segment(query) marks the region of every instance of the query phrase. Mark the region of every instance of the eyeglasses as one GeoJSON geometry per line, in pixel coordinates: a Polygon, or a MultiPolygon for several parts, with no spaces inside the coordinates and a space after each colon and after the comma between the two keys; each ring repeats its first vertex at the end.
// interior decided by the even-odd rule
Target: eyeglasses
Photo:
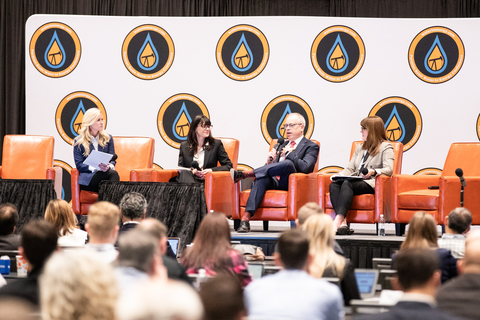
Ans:
{"type": "Polygon", "coordinates": [[[212,129],[213,125],[201,125],[203,126],[198,126],[204,129],[212,129]]]}
{"type": "Polygon", "coordinates": [[[300,123],[292,123],[288,124],[284,124],[283,128],[286,129],[290,128],[288,127],[292,128],[297,125],[300,125],[300,123]]]}

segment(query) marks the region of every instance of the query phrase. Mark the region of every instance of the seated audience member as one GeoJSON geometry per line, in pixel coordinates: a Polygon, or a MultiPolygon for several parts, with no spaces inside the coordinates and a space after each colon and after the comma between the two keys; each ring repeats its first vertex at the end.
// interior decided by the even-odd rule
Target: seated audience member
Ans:
{"type": "Polygon", "coordinates": [[[344,318],[343,299],[339,287],[322,279],[315,279],[306,272],[309,260],[309,241],[306,233],[302,230],[294,229],[283,233],[278,242],[278,250],[275,254],[275,260],[277,264],[283,266],[284,270],[274,274],[255,280],[245,288],[244,296],[249,318],[256,319],[306,319],[310,320],[321,319],[335,320],[344,318]]]}
{"type": "Polygon", "coordinates": [[[327,215],[324,214],[320,215],[313,215],[307,219],[303,227],[308,236],[310,248],[309,250],[312,260],[308,267],[308,273],[315,278],[330,277],[340,278],[341,290],[343,294],[345,305],[350,305],[350,299],[360,299],[359,291],[357,286],[353,264],[334,252],[333,245],[335,232],[332,218],[327,215]]]}
{"type": "Polygon", "coordinates": [[[138,228],[142,231],[147,232],[155,238],[158,243],[159,248],[163,263],[167,270],[168,278],[178,280],[182,280],[190,284],[190,280],[187,275],[185,269],[182,265],[177,262],[177,260],[167,255],[168,240],[167,235],[167,228],[164,224],[157,220],[153,218],[148,218],[143,220],[140,224],[138,228]]]}
{"type": "Polygon", "coordinates": [[[480,231],[475,231],[467,236],[465,247],[465,255],[464,259],[458,261],[459,276],[443,285],[438,292],[436,297],[439,309],[465,319],[475,320],[480,319],[480,235],[480,231]]]}
{"type": "Polygon", "coordinates": [[[118,295],[118,291],[112,267],[87,250],[71,252],[57,252],[50,258],[40,279],[40,291],[42,319],[57,320],[71,320],[84,319],[107,320],[116,319],[115,306],[118,295]]]}
{"type": "Polygon", "coordinates": [[[154,282],[148,282],[144,284],[136,286],[132,286],[132,289],[121,295],[117,304],[117,308],[118,320],[203,320],[203,307],[200,299],[198,295],[192,287],[180,281],[169,281],[160,285],[154,282]]]}
{"type": "Polygon", "coordinates": [[[145,198],[142,194],[135,192],[129,192],[123,196],[119,205],[121,216],[122,225],[119,231],[119,237],[125,232],[130,230],[136,227],[145,217],[147,206],[147,202],[145,198]]]}
{"type": "Polygon", "coordinates": [[[159,277],[161,273],[162,263],[159,252],[158,243],[153,236],[140,230],[132,230],[122,236],[119,240],[118,256],[116,264],[115,273],[119,286],[120,292],[122,294],[129,289],[131,285],[141,282],[146,281],[150,278],[159,277]]]}
{"type": "Polygon", "coordinates": [[[445,232],[442,236],[438,241],[438,246],[445,249],[450,250],[454,258],[459,259],[463,259],[464,255],[465,245],[465,234],[470,231],[470,226],[472,222],[472,216],[469,210],[462,207],[458,207],[450,212],[446,218],[445,225],[445,232]]]}
{"type": "Polygon", "coordinates": [[[26,224],[22,230],[21,239],[21,247],[19,247],[20,254],[24,260],[28,263],[28,271],[27,278],[23,279],[19,279],[14,282],[9,283],[0,289],[0,297],[10,296],[24,299],[35,305],[39,305],[38,279],[43,269],[45,263],[49,257],[57,248],[57,234],[53,226],[48,222],[41,220],[35,220],[26,224]]]}
{"type": "Polygon", "coordinates": [[[201,285],[199,292],[205,311],[205,315],[204,320],[242,320],[246,315],[246,311],[243,299],[243,291],[237,279],[226,275],[219,275],[209,279],[201,285]]]}
{"type": "Polygon", "coordinates": [[[16,206],[12,204],[7,203],[0,205],[0,250],[17,250],[20,245],[20,235],[14,234],[16,227],[19,218],[16,206]]]}
{"type": "Polygon", "coordinates": [[[444,312],[439,310],[436,306],[435,295],[440,285],[441,274],[439,257],[433,250],[415,248],[401,251],[396,257],[397,277],[392,280],[393,286],[405,291],[400,301],[387,312],[373,315],[371,314],[356,318],[354,319],[375,320],[387,320],[391,319],[420,320],[432,319],[439,320],[448,320],[457,319],[444,312]]]}
{"type": "MultiPolygon", "coordinates": [[[[306,220],[312,215],[317,214],[324,214],[324,213],[322,209],[317,203],[313,202],[309,202],[302,206],[298,212],[298,217],[295,222],[298,229],[301,229],[306,220]]],[[[344,254],[343,250],[339,244],[334,240],[333,248],[334,248],[335,253],[340,254],[338,255],[344,256],[344,254]]]]}
{"type": "Polygon", "coordinates": [[[38,308],[32,304],[24,300],[17,298],[7,297],[9,298],[2,298],[0,301],[0,309],[1,311],[0,316],[0,320],[36,320],[41,319],[35,314],[38,314],[38,308]]]}
{"type": "MultiPolygon", "coordinates": [[[[437,242],[438,236],[437,234],[436,223],[433,216],[423,211],[420,211],[415,213],[409,222],[409,228],[405,239],[400,248],[400,252],[404,250],[416,248],[429,249],[434,250],[437,254],[440,260],[442,273],[441,278],[442,283],[443,283],[452,278],[457,276],[456,260],[447,249],[439,248],[437,242]]],[[[395,254],[392,263],[393,267],[395,264],[395,254]]]]}
{"type": "Polygon", "coordinates": [[[105,201],[101,201],[94,204],[89,208],[87,222],[85,225],[86,230],[89,235],[89,242],[86,246],[86,250],[96,252],[99,257],[105,262],[110,263],[114,261],[117,257],[118,253],[115,249],[114,245],[117,239],[119,227],[118,225],[119,217],[119,208],[113,204],[105,201]]]}
{"type": "Polygon", "coordinates": [[[45,213],[45,220],[53,225],[57,231],[58,239],[58,245],[62,247],[67,246],[84,246],[87,238],[87,232],[79,229],[77,219],[70,205],[65,200],[55,199],[48,203],[45,213]]]}
{"type": "Polygon", "coordinates": [[[205,269],[207,277],[223,272],[237,275],[242,285],[245,286],[252,280],[248,270],[247,265],[241,253],[231,248],[231,240],[230,229],[226,218],[223,213],[215,212],[211,212],[204,217],[196,233],[192,246],[186,249],[181,263],[187,268],[187,274],[197,274],[199,269],[205,269]]]}

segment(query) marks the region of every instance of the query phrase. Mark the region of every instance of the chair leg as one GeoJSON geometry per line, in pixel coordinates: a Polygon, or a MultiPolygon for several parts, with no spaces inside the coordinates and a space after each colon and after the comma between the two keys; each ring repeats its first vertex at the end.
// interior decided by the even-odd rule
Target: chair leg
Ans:
{"type": "Polygon", "coordinates": [[[396,236],[402,236],[406,233],[405,232],[406,223],[395,223],[396,236]]]}
{"type": "Polygon", "coordinates": [[[291,229],[295,229],[296,228],[296,224],[295,221],[290,221],[290,225],[291,229]]]}
{"type": "Polygon", "coordinates": [[[263,229],[264,231],[268,231],[269,225],[269,221],[267,220],[268,221],[263,221],[263,229]]]}
{"type": "Polygon", "coordinates": [[[242,220],[238,219],[233,219],[234,223],[234,229],[235,231],[239,228],[240,222],[242,220]]]}

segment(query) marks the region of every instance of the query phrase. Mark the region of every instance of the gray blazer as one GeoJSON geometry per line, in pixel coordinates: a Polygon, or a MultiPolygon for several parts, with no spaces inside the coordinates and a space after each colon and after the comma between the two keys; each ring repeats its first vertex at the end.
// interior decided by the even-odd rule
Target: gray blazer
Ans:
{"type": "MultiPolygon", "coordinates": [[[[378,175],[382,174],[384,175],[391,176],[393,172],[394,154],[392,145],[388,142],[382,142],[380,149],[377,155],[373,157],[370,154],[364,165],[366,167],[369,169],[375,169],[378,175]]],[[[366,151],[362,149],[362,144],[359,144],[356,148],[352,158],[346,168],[339,173],[339,175],[346,176],[357,176],[361,175],[359,172],[361,162],[364,155],[364,151],[366,151]]],[[[373,188],[375,188],[375,177],[370,177],[369,179],[363,180],[367,183],[373,188]]]]}

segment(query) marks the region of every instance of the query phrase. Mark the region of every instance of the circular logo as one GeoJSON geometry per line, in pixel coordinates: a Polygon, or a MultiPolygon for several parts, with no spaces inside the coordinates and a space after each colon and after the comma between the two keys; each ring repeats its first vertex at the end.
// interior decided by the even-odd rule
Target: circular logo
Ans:
{"type": "Polygon", "coordinates": [[[106,111],[101,101],[91,93],[78,91],[71,93],[61,100],[57,108],[55,116],[55,124],[58,132],[63,139],[63,140],[72,145],[74,140],[78,135],[83,120],[83,116],[88,109],[93,108],[99,108],[105,120],[105,129],[107,126],[107,118],[106,111]]]}
{"type": "Polygon", "coordinates": [[[190,124],[194,117],[202,114],[207,117],[210,118],[208,110],[204,103],[200,99],[193,95],[184,93],[175,95],[167,99],[160,108],[157,119],[157,125],[160,135],[165,142],[172,147],[179,149],[181,142],[186,141],[190,124]]]}
{"type": "Polygon", "coordinates": [[[163,170],[163,168],[159,165],[155,163],[154,162],[153,167],[154,169],[159,170],[163,170]]]}
{"type": "Polygon", "coordinates": [[[369,116],[380,116],[384,122],[387,134],[387,139],[390,141],[394,141],[403,143],[405,152],[414,146],[421,134],[422,128],[422,120],[420,112],[412,102],[402,97],[388,97],[378,102],[372,109],[369,114],[369,116]]]}
{"type": "Polygon", "coordinates": [[[354,77],[361,69],[365,60],[365,46],[362,39],[358,33],[349,27],[343,26],[332,26],[325,29],[317,35],[312,45],[311,52],[311,58],[312,64],[317,73],[323,78],[328,81],[335,82],[342,82],[347,81],[354,77]]]}
{"type": "Polygon", "coordinates": [[[306,123],[304,131],[304,135],[308,140],[312,136],[314,129],[314,118],[312,110],[304,100],[294,95],[282,95],[270,101],[263,111],[261,119],[261,127],[262,133],[266,141],[270,144],[271,141],[280,137],[286,138],[286,133],[283,126],[288,115],[292,113],[300,113],[305,119],[306,123]]]}
{"type": "Polygon", "coordinates": [[[318,173],[323,174],[336,174],[341,172],[344,168],[339,166],[326,166],[328,167],[324,167],[318,170],[318,173]]]}
{"type": "Polygon", "coordinates": [[[81,45],[78,37],[74,30],[65,24],[58,22],[52,22],[43,25],[36,30],[31,39],[29,48],[29,52],[32,63],[39,72],[46,76],[54,78],[64,77],[73,71],[79,63],[81,55],[81,45]]]}
{"type": "Polygon", "coordinates": [[[62,168],[62,199],[70,203],[72,198],[71,193],[71,173],[72,167],[67,163],[61,160],[54,160],[53,165],[55,166],[53,167],[58,167],[62,168]]]}
{"type": "Polygon", "coordinates": [[[453,78],[460,70],[463,64],[465,56],[465,49],[461,38],[453,31],[444,27],[437,26],[428,28],[420,32],[413,40],[409,48],[408,56],[408,60],[410,67],[413,72],[420,80],[433,84],[437,84],[445,82],[453,78]]]}
{"type": "Polygon", "coordinates": [[[217,44],[216,51],[216,57],[217,63],[222,72],[228,77],[234,80],[241,81],[247,81],[252,79],[259,75],[265,68],[269,58],[269,47],[267,39],[259,29],[249,25],[238,25],[229,29],[222,35],[217,44]]]}
{"type": "Polygon", "coordinates": [[[151,80],[159,78],[167,72],[173,63],[175,52],[174,44],[169,34],[163,29],[155,25],[141,25],[132,30],[126,37],[122,46],[122,58],[125,66],[130,73],[136,77],[145,80],[151,80]]]}
{"type": "Polygon", "coordinates": [[[479,116],[477,118],[476,128],[477,130],[477,136],[480,141],[480,113],[479,116]]]}
{"type": "Polygon", "coordinates": [[[438,168],[430,167],[422,169],[421,169],[414,173],[414,175],[434,175],[441,176],[442,174],[442,170],[438,168]]]}

